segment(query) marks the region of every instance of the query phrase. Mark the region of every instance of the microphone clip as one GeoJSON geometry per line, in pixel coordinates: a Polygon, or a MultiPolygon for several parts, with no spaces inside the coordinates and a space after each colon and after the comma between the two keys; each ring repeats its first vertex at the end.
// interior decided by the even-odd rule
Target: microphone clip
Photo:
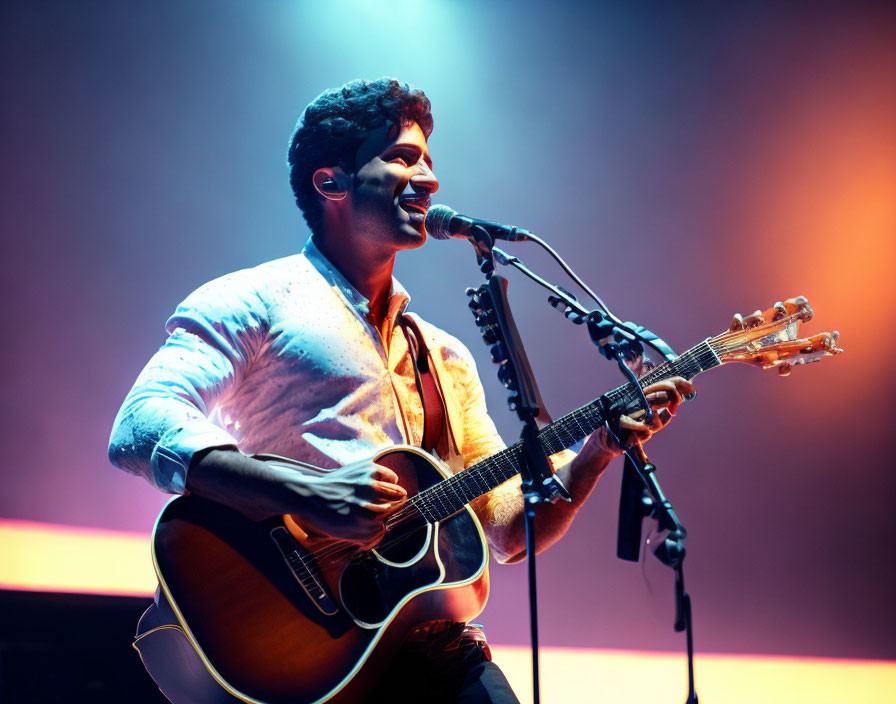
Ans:
{"type": "Polygon", "coordinates": [[[479,225],[473,225],[468,231],[468,240],[473,247],[477,258],[477,263],[482,273],[489,279],[493,273],[495,268],[494,254],[493,251],[495,243],[494,239],[488,231],[483,227],[479,225]]]}

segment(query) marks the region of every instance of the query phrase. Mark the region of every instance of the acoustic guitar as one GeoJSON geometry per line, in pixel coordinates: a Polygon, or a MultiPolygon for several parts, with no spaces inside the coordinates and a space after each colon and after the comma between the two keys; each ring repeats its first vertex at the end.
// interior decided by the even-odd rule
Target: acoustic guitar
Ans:
{"type": "MultiPolygon", "coordinates": [[[[298,516],[290,515],[254,522],[231,509],[193,495],[175,498],[160,512],[151,546],[158,579],[183,629],[207,669],[224,689],[245,702],[274,704],[353,701],[359,699],[394,656],[405,637],[416,625],[433,620],[469,621],[482,611],[488,595],[488,551],[483,530],[468,503],[518,474],[519,443],[455,474],[437,458],[413,446],[401,445],[382,450],[372,459],[397,473],[410,498],[385,520],[386,534],[373,549],[363,550],[351,542],[309,536],[298,516]]],[[[662,363],[639,379],[642,386],[674,376],[688,378],[728,362],[744,362],[782,371],[838,353],[836,331],[799,340],[797,328],[813,314],[804,298],[796,298],[702,342],[670,362],[662,363]]],[[[609,406],[637,409],[639,395],[632,383],[617,388],[541,429],[539,439],[548,454],[566,449],[604,424],[609,406]]],[[[286,458],[260,455],[259,459],[306,472],[324,471],[286,458]]]]}

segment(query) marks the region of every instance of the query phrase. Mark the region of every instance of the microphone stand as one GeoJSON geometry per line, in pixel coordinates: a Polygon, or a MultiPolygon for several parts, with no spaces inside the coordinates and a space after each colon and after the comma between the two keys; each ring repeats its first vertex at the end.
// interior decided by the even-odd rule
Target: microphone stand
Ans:
{"type": "Polygon", "coordinates": [[[547,455],[538,438],[538,431],[548,423],[548,417],[509,306],[506,294],[508,281],[494,272],[494,240],[484,228],[477,225],[470,229],[471,240],[477,255],[477,262],[487,281],[478,289],[467,289],[476,322],[481,329],[485,342],[491,345],[492,360],[499,365],[498,377],[512,394],[508,400],[511,410],[515,411],[523,424],[522,435],[521,469],[524,504],[525,543],[528,573],[530,630],[532,661],[533,703],[540,704],[539,648],[538,633],[535,519],[541,505],[562,499],[570,502],[570,496],[560,480],[554,474],[547,455]]]}
{"type": "MultiPolygon", "coordinates": [[[[690,595],[684,589],[683,562],[686,552],[684,542],[687,532],[662,490],[656,477],[656,468],[648,459],[641,446],[626,447],[625,437],[618,438],[608,420],[605,425],[607,432],[623,450],[625,459],[620,507],[617,555],[622,560],[637,561],[640,553],[641,523],[646,515],[657,520],[659,531],[667,531],[664,539],[653,551],[657,558],[675,571],[675,632],[685,631],[688,663],[689,693],[685,704],[699,704],[695,689],[692,616],[690,595]]],[[[527,268],[518,258],[493,247],[491,256],[502,265],[512,266],[550,292],[549,301],[553,307],[562,308],[565,316],[575,324],[586,324],[591,339],[604,357],[617,363],[621,371],[637,391],[641,408],[648,423],[652,420],[653,412],[634,373],[625,362],[643,354],[643,344],[650,346],[669,361],[677,358],[672,348],[648,330],[632,323],[616,323],[598,310],[586,310],[571,293],[546,281],[527,268]]],[[[617,418],[629,409],[618,407],[605,401],[606,418],[617,418]]]]}

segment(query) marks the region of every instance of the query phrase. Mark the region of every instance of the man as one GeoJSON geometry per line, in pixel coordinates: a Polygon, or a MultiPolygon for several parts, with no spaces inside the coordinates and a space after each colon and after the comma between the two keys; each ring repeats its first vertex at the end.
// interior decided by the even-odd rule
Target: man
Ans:
{"type": "MultiPolygon", "coordinates": [[[[369,460],[377,449],[400,443],[438,447],[467,467],[504,447],[487,413],[482,388],[469,352],[454,338],[419,319],[414,327],[403,314],[409,298],[392,275],[396,253],[425,244],[425,214],[438,185],[426,143],[433,126],[429,101],[422,92],[386,78],[374,82],[356,81],[322,95],[306,108],[292,138],[288,157],[292,187],[312,234],[302,253],[226,276],[202,287],[184,301],[168,322],[169,338],[139,376],[116,419],[109,456],[117,466],[142,475],[163,491],[195,494],[229,506],[254,519],[294,513],[314,532],[372,548],[383,534],[383,520],[408,498],[395,473],[369,460]],[[415,342],[429,349],[433,376],[443,403],[436,412],[439,428],[424,427],[434,409],[423,407],[424,392],[415,365],[415,342]],[[281,469],[250,457],[254,452],[283,455],[330,470],[322,476],[281,469]]],[[[388,675],[368,700],[415,701],[516,701],[501,672],[490,662],[481,631],[439,622],[421,625],[394,665],[404,686],[388,675]]],[[[539,552],[560,538],[618,448],[597,430],[574,458],[555,456],[553,462],[573,501],[544,507],[538,518],[539,552]]],[[[524,558],[522,503],[517,478],[472,502],[494,555],[504,563],[524,558]]],[[[648,387],[649,399],[659,410],[651,427],[624,417],[619,425],[643,441],[667,422],[691,385],[681,378],[648,387]]],[[[234,701],[212,684],[201,683],[201,666],[188,675],[152,674],[172,701],[234,701]]],[[[145,663],[151,634],[171,635],[172,613],[161,596],[140,625],[145,663]]],[[[179,643],[165,646],[195,660],[190,648],[179,643]]]]}

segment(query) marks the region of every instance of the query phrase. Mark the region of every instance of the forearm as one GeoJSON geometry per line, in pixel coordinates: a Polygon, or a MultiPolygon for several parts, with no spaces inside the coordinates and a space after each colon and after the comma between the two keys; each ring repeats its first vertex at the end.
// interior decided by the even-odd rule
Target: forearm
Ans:
{"type": "MultiPolygon", "coordinates": [[[[560,502],[539,507],[536,519],[536,550],[540,553],[564,535],[576,513],[588,498],[598,479],[614,456],[623,452],[616,442],[608,441],[604,429],[598,429],[588,439],[577,457],[567,465],[556,471],[571,495],[572,502],[560,502]]],[[[513,562],[525,556],[525,526],[523,512],[523,503],[518,491],[507,492],[503,485],[490,496],[487,503],[479,508],[491,542],[502,561],[513,562]]],[[[645,442],[668,423],[682,401],[683,394],[695,393],[693,385],[682,377],[674,377],[647,386],[644,390],[650,404],[655,412],[650,423],[623,415],[618,422],[619,430],[626,432],[628,444],[645,442]]]]}
{"type": "Polygon", "coordinates": [[[303,496],[308,501],[308,492],[289,491],[302,481],[301,471],[274,466],[243,454],[233,448],[212,448],[195,456],[187,474],[186,487],[191,493],[230,507],[256,521],[283,513],[301,513],[303,508],[303,496]]]}
{"type": "Polygon", "coordinates": [[[362,460],[331,471],[318,470],[310,466],[280,466],[251,458],[234,449],[216,448],[197,454],[187,476],[187,487],[191,493],[228,506],[255,520],[286,514],[295,514],[307,532],[355,542],[364,547],[371,547],[382,537],[384,517],[405,500],[407,492],[397,484],[398,476],[392,471],[369,460],[362,460]]]}
{"type": "MultiPolygon", "coordinates": [[[[570,462],[557,469],[556,474],[570,493],[571,502],[560,500],[552,504],[543,504],[538,507],[535,521],[536,553],[541,553],[560,539],[567,531],[575,515],[587,500],[601,475],[615,454],[607,451],[596,443],[587,443],[579,454],[570,462]]],[[[525,557],[525,524],[519,478],[497,489],[485,499],[477,512],[482,520],[491,545],[502,562],[515,562],[525,557]]]]}

